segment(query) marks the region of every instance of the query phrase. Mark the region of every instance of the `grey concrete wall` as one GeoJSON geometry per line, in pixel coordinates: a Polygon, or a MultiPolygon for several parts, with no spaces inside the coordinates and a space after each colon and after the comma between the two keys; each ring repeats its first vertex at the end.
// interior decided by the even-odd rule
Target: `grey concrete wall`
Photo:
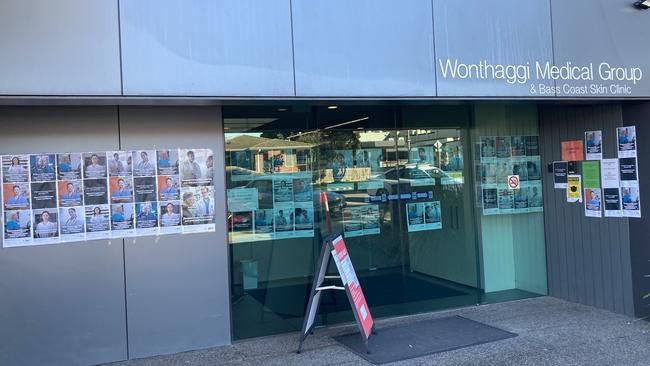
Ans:
{"type": "MultiPolygon", "coordinates": [[[[0,249],[0,365],[87,365],[126,359],[127,354],[123,248],[123,240],[98,240],[66,244],[0,249]]],[[[0,123],[2,130],[0,137],[0,154],[48,152],[111,150],[119,148],[117,107],[95,108],[14,108],[0,108],[0,123]]]]}
{"type": "Polygon", "coordinates": [[[220,108],[210,107],[186,108],[161,107],[156,108],[138,107],[125,107],[120,109],[120,129],[121,145],[123,149],[151,148],[156,146],[173,147],[200,147],[211,148],[215,155],[215,197],[216,229],[214,233],[141,237],[125,240],[126,286],[128,313],[129,350],[131,358],[136,358],[220,345],[230,343],[230,301],[226,220],[225,214],[224,147],[220,108]]]}
{"type": "Polygon", "coordinates": [[[567,203],[565,189],[553,189],[553,175],[546,170],[547,164],[561,160],[561,141],[576,140],[584,140],[584,131],[603,130],[603,150],[604,158],[615,158],[617,149],[616,128],[624,124],[621,105],[616,104],[602,105],[566,106],[540,106],[540,148],[544,170],[543,180],[544,212],[547,252],[548,287],[550,295],[571,301],[593,306],[628,315],[634,314],[630,244],[630,218],[597,218],[585,217],[583,203],[567,203]]]}
{"type": "MultiPolygon", "coordinates": [[[[0,365],[88,365],[228,344],[231,340],[229,292],[228,248],[226,243],[225,186],[222,173],[215,180],[216,233],[158,236],[0,249],[0,365]]],[[[224,172],[224,147],[220,108],[54,107],[0,107],[0,154],[49,152],[92,151],[164,147],[211,147],[215,153],[215,172],[224,172]]]]}

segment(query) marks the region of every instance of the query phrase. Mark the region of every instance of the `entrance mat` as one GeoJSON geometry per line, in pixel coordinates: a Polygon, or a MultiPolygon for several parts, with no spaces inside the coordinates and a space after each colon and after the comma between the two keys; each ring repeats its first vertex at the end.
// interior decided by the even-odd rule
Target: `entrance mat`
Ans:
{"type": "MultiPolygon", "coordinates": [[[[457,296],[468,294],[455,289],[410,275],[404,276],[400,273],[386,273],[379,275],[360,277],[367,303],[374,307],[457,296]],[[385,289],[395,289],[389,292],[385,289]]],[[[281,317],[286,319],[304,316],[304,312],[307,305],[308,295],[311,290],[311,283],[247,290],[248,294],[281,317]]],[[[319,307],[319,314],[333,313],[341,311],[349,311],[350,307],[346,293],[342,291],[327,291],[322,294],[321,303],[319,307]]]]}
{"type": "Polygon", "coordinates": [[[370,335],[369,346],[370,353],[367,353],[360,333],[355,333],[334,337],[334,339],[361,357],[376,365],[419,357],[509,338],[516,337],[516,334],[459,316],[452,316],[443,318],[428,320],[379,329],[375,335],[370,335]]]}

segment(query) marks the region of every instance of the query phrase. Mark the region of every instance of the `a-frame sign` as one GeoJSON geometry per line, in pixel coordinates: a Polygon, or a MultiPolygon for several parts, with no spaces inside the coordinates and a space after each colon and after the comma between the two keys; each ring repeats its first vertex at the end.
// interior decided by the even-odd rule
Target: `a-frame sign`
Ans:
{"type": "Polygon", "coordinates": [[[358,326],[361,336],[368,351],[368,340],[374,329],[374,323],[354,268],[352,264],[342,234],[328,237],[324,240],[319,261],[319,265],[315,274],[308,304],[306,311],[298,348],[297,353],[301,352],[302,346],[305,339],[312,331],[315,324],[315,319],[318,312],[322,292],[329,290],[345,290],[358,326]],[[330,257],[334,259],[339,276],[327,276],[326,273],[329,265],[330,257]],[[343,283],[343,287],[333,285],[327,286],[323,286],[324,280],[332,278],[340,278],[343,283]]]}

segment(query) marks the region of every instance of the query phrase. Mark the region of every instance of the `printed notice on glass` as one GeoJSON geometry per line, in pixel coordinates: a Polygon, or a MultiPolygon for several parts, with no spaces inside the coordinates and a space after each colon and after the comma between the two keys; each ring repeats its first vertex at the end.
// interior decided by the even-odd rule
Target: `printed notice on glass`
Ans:
{"type": "Polygon", "coordinates": [[[603,155],[602,146],[602,131],[586,131],[585,134],[585,144],[586,160],[601,160],[603,155]]]}
{"type": "Polygon", "coordinates": [[[568,175],[567,178],[567,191],[566,189],[567,202],[582,202],[582,184],[580,175],[568,175]]]}
{"type": "Polygon", "coordinates": [[[635,126],[629,126],[625,127],[621,127],[617,128],[618,157],[620,158],[637,157],[636,134],[635,126]]]}
{"type": "Polygon", "coordinates": [[[568,161],[557,161],[553,163],[554,184],[554,188],[558,189],[567,188],[567,183],[568,161]]]}
{"type": "Polygon", "coordinates": [[[601,189],[597,188],[584,188],[585,200],[585,216],[590,217],[602,217],[602,202],[601,189]]]}
{"type": "Polygon", "coordinates": [[[442,229],[440,201],[431,201],[433,202],[407,203],[406,206],[406,210],[408,231],[412,232],[428,230],[442,229]]]}

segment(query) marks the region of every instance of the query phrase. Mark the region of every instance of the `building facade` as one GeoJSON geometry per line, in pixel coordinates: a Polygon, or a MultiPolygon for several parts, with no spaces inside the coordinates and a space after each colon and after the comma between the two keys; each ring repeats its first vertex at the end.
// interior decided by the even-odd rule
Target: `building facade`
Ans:
{"type": "MultiPolygon", "coordinates": [[[[0,8],[0,155],[197,148],[213,150],[214,231],[90,239],[43,245],[8,245],[13,219],[7,191],[3,195],[3,234],[0,260],[0,365],[63,364],[88,365],[224,345],[242,339],[299,330],[322,239],[332,233],[343,233],[374,317],[385,317],[548,295],[636,317],[649,316],[650,242],[644,230],[649,221],[642,211],[650,153],[650,49],[642,42],[650,14],[626,0],[521,2],[512,0],[458,2],[453,0],[309,1],[305,0],[133,1],[4,1],[0,8]],[[614,164],[615,188],[607,175],[609,162],[614,164]],[[580,176],[576,202],[570,193],[575,181],[580,176]]],[[[324,326],[354,320],[344,297],[325,297],[317,321],[324,326]]]]}

